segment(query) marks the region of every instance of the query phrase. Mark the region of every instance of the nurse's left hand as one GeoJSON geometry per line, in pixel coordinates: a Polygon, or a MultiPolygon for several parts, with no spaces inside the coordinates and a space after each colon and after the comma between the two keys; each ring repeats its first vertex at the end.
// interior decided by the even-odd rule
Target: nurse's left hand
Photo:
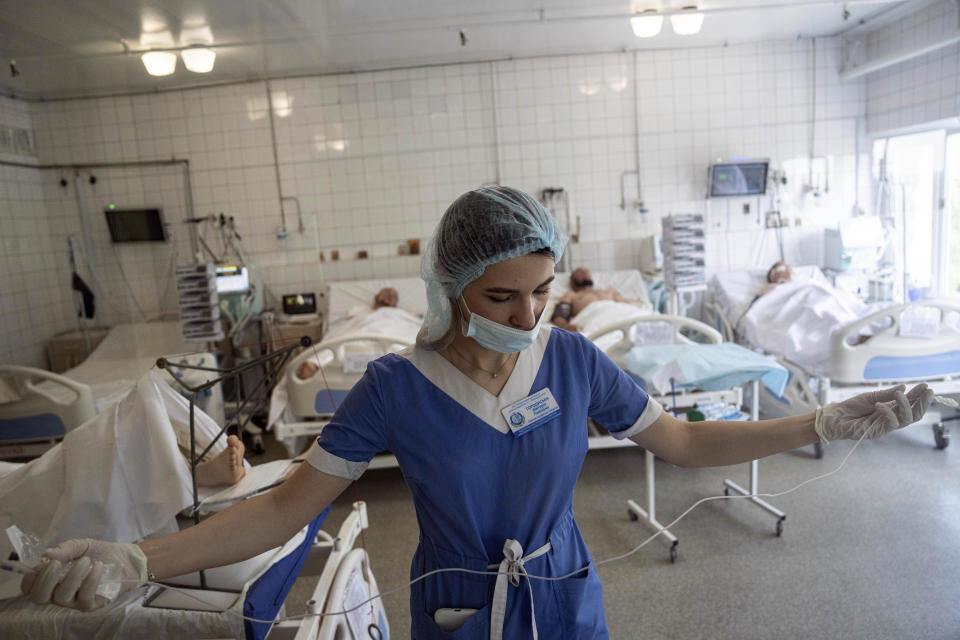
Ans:
{"type": "Polygon", "coordinates": [[[934,394],[925,383],[921,383],[906,393],[903,385],[880,391],[864,393],[840,402],[832,403],[821,409],[817,409],[814,428],[823,443],[838,439],[858,439],[865,434],[867,438],[876,438],[920,420],[932,402],[934,394]]]}

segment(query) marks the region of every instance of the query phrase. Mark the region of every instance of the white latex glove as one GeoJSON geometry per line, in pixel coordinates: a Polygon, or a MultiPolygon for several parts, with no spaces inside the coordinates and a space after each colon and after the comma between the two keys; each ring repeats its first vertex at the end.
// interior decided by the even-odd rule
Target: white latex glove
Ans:
{"type": "Polygon", "coordinates": [[[72,539],[48,550],[43,555],[49,560],[33,572],[24,575],[21,582],[21,591],[37,604],[53,603],[61,606],[87,611],[102,607],[110,601],[96,592],[103,578],[105,566],[112,564],[120,568],[120,593],[131,590],[145,583],[148,577],[147,560],[141,549],[136,544],[108,542],[90,539],[72,539]],[[64,575],[63,568],[68,563],[73,563],[64,575]]]}
{"type": "Polygon", "coordinates": [[[864,393],[840,402],[830,404],[816,411],[815,430],[823,443],[839,439],[859,439],[865,432],[867,438],[875,438],[918,421],[923,416],[933,400],[934,395],[924,382],[912,388],[909,393],[904,393],[905,385],[880,391],[864,393]]]}

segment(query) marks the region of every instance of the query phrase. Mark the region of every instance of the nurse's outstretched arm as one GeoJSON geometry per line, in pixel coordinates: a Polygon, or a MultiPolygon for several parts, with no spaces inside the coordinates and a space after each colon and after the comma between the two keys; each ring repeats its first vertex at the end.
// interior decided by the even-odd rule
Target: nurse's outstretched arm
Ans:
{"type": "Polygon", "coordinates": [[[811,414],[753,422],[749,421],[712,421],[690,422],[678,419],[665,411],[646,429],[630,438],[637,444],[673,464],[682,467],[700,467],[729,465],[761,458],[776,453],[812,444],[819,439],[813,427],[815,414],[811,414]]]}
{"type": "Polygon", "coordinates": [[[214,515],[200,524],[175,534],[138,543],[147,558],[147,568],[159,579],[241,561],[283,544],[344,491],[352,481],[319,471],[308,463],[303,463],[285,482],[267,493],[239,503],[214,515]]]}
{"type": "Polygon", "coordinates": [[[933,392],[922,382],[906,393],[904,386],[866,393],[829,405],[810,414],[762,421],[719,421],[685,422],[664,412],[646,429],[630,437],[634,442],[675,465],[687,467],[720,466],[748,461],[811,444],[818,441],[826,443],[838,439],[876,438],[917,421],[922,418],[933,399],[933,392]]]}
{"type": "Polygon", "coordinates": [[[198,525],[178,533],[133,544],[116,543],[93,540],[69,540],[46,552],[50,560],[43,569],[25,576],[21,584],[22,591],[38,604],[52,603],[81,610],[92,610],[108,603],[95,592],[102,579],[104,563],[118,565],[122,572],[121,592],[132,589],[145,581],[149,571],[157,580],[241,561],[283,544],[341,493],[352,481],[319,471],[305,462],[282,484],[266,494],[244,501],[216,514],[198,525]],[[71,561],[72,569],[61,577],[57,565],[71,561]]]}

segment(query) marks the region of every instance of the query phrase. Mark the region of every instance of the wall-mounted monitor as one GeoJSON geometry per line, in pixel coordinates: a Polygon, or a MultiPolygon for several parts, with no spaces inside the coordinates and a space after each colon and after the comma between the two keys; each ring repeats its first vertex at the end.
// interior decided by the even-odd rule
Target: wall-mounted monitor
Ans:
{"type": "Polygon", "coordinates": [[[746,196],[763,195],[766,190],[769,162],[765,160],[756,160],[754,161],[734,161],[712,164],[709,170],[709,197],[740,196],[746,196]]]}
{"type": "Polygon", "coordinates": [[[110,207],[104,210],[112,241],[117,243],[122,242],[161,242],[166,241],[166,230],[161,208],[118,209],[110,207]]]}

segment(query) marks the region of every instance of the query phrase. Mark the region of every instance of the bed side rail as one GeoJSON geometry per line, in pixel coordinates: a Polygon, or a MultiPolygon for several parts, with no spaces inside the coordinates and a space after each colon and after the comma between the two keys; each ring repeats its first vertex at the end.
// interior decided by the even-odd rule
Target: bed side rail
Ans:
{"type": "Polygon", "coordinates": [[[305,382],[298,379],[293,374],[299,366],[315,354],[328,353],[332,355],[332,360],[327,366],[343,365],[343,360],[341,347],[351,343],[374,344],[378,352],[387,353],[398,351],[397,347],[405,348],[414,346],[412,342],[405,338],[380,334],[353,334],[330,340],[324,341],[306,348],[288,363],[286,367],[287,374],[290,380],[300,383],[305,382]]]}
{"type": "Polygon", "coordinates": [[[647,323],[663,323],[671,325],[674,330],[674,343],[691,343],[692,341],[680,332],[685,329],[695,332],[705,337],[708,343],[717,344],[723,342],[723,336],[719,331],[700,321],[687,317],[664,314],[655,314],[640,316],[615,322],[585,336],[592,341],[607,335],[619,332],[622,337],[608,348],[607,351],[628,350],[634,346],[633,338],[630,334],[630,329],[635,325],[647,323]]]}
{"type": "Polygon", "coordinates": [[[95,411],[92,393],[90,387],[61,375],[37,368],[13,365],[0,365],[0,378],[11,380],[20,398],[11,402],[0,403],[0,418],[21,418],[44,412],[52,413],[60,417],[66,430],[72,429],[95,415],[95,411]],[[61,397],[47,389],[39,386],[43,383],[52,383],[70,392],[69,397],[61,397]]]}
{"type": "Polygon", "coordinates": [[[736,331],[734,327],[727,317],[721,306],[717,303],[708,300],[703,303],[704,308],[709,312],[713,314],[718,326],[717,328],[722,334],[724,341],[732,342],[736,342],[736,331]]]}
{"type": "MultiPolygon", "coordinates": [[[[889,307],[852,322],[835,331],[831,337],[831,377],[842,382],[853,382],[867,379],[864,368],[871,358],[900,357],[905,352],[925,352],[925,356],[946,347],[954,351],[960,350],[960,329],[948,323],[948,314],[960,314],[960,304],[945,300],[924,300],[889,307]],[[934,308],[940,311],[938,336],[932,340],[899,336],[902,315],[909,309],[934,308]],[[853,343],[862,330],[884,320],[888,321],[887,325],[872,335],[869,340],[853,343]]],[[[914,379],[916,375],[903,377],[914,379]]]]}
{"type": "Polygon", "coordinates": [[[859,319],[844,326],[833,333],[831,340],[833,349],[841,348],[851,350],[861,347],[867,344],[850,344],[847,339],[858,335],[862,329],[887,318],[892,322],[874,335],[896,335],[900,327],[902,315],[906,310],[924,308],[935,308],[940,310],[940,330],[960,336],[957,328],[947,323],[947,317],[950,312],[960,315],[960,305],[951,301],[939,300],[927,300],[907,303],[886,308],[859,319]]]}

